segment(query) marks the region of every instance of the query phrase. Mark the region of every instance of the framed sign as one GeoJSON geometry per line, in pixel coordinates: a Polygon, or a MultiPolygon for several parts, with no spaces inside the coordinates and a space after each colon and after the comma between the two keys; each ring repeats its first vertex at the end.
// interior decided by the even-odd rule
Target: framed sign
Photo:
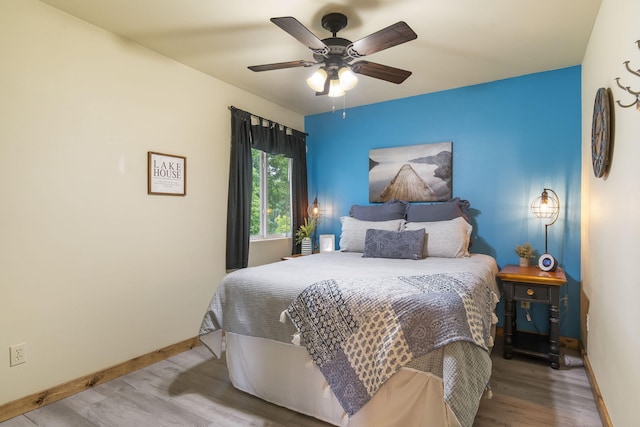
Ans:
{"type": "Polygon", "coordinates": [[[153,152],[148,152],[148,194],[182,196],[186,196],[186,157],[153,152]]]}

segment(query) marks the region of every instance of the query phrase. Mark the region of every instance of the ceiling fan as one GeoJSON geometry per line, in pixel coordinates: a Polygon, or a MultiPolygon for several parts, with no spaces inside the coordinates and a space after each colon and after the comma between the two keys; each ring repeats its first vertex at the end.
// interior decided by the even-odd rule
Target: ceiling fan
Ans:
{"type": "Polygon", "coordinates": [[[354,60],[409,41],[417,38],[416,33],[403,21],[398,22],[354,42],[337,36],[338,32],[347,26],[347,17],[340,13],[330,13],[322,17],[322,27],[332,33],[332,37],[321,40],[296,19],[292,17],[279,17],[269,19],[275,24],[309,48],[313,53],[313,61],[300,60],[260,65],[248,66],[250,70],[257,72],[299,67],[310,67],[315,65],[322,64],[318,70],[307,81],[308,85],[316,91],[316,95],[342,96],[348,90],[352,89],[357,83],[356,73],[398,84],[403,82],[413,73],[409,71],[364,60],[354,60]]]}

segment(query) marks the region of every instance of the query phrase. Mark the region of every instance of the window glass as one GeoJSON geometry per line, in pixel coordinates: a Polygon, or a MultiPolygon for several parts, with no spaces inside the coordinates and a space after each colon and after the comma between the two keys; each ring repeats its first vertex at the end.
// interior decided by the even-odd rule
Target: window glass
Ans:
{"type": "Polygon", "coordinates": [[[262,152],[258,150],[252,149],[252,169],[253,173],[252,198],[250,228],[250,236],[260,236],[261,224],[261,201],[260,197],[263,178],[261,173],[262,169],[262,152]]]}
{"type": "Polygon", "coordinates": [[[267,155],[267,168],[268,174],[267,183],[268,191],[267,218],[268,224],[267,235],[287,235],[291,230],[291,196],[290,173],[290,159],[281,155],[267,155]]]}
{"type": "Polygon", "coordinates": [[[289,158],[279,155],[273,155],[254,149],[252,153],[253,169],[253,185],[251,219],[250,231],[253,239],[282,236],[291,236],[291,181],[290,176],[291,162],[289,158]]]}

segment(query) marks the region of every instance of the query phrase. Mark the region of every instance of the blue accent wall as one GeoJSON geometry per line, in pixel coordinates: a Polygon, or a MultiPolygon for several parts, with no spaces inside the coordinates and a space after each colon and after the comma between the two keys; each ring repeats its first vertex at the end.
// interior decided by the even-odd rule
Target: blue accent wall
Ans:
{"type": "MultiPolygon", "coordinates": [[[[561,335],[579,338],[581,147],[581,66],[568,68],[348,109],[344,120],[341,111],[305,117],[308,150],[309,196],[312,201],[316,195],[326,215],[317,233],[336,234],[336,245],[340,235],[340,216],[348,215],[351,204],[368,204],[368,156],[371,149],[394,147],[449,141],[453,142],[453,195],[470,201],[474,228],[472,251],[494,256],[500,267],[519,262],[513,247],[528,241],[540,253],[544,252],[544,222],[531,214],[529,205],[546,187],[553,189],[560,197],[561,211],[558,221],[549,228],[549,252],[558,259],[568,278],[566,307],[561,305],[561,335]]],[[[528,323],[519,312],[518,329],[548,331],[547,310],[543,305],[532,304],[533,323],[528,323]]],[[[501,302],[499,309],[500,324],[503,320],[501,302]]]]}

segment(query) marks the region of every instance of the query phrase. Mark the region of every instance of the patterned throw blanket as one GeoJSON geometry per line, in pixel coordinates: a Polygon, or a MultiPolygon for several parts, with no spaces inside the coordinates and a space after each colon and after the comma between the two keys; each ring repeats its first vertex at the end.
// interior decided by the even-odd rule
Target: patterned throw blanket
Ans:
{"type": "Polygon", "coordinates": [[[480,278],[470,273],[452,273],[414,276],[328,280],[321,281],[306,288],[287,308],[287,314],[298,330],[310,355],[321,371],[344,410],[351,416],[364,406],[387,379],[413,359],[455,341],[469,341],[486,350],[490,338],[493,292],[480,278]]]}

